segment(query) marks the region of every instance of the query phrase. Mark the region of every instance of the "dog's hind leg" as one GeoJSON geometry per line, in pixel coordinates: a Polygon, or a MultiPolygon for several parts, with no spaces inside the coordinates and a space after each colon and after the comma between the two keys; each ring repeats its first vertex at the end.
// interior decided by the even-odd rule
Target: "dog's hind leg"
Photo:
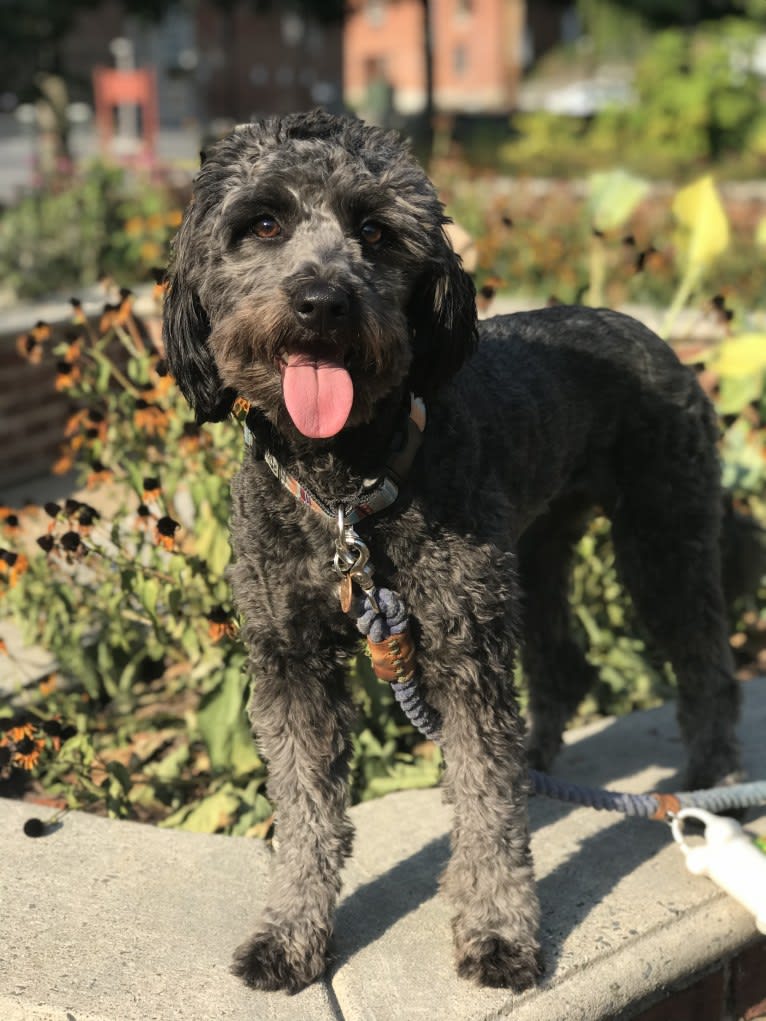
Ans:
{"type": "MultiPolygon", "coordinates": [[[[617,567],[639,615],[660,652],[671,662],[678,682],[678,720],[688,751],[688,768],[685,783],[689,789],[710,786],[738,775],[739,753],[736,732],[740,696],[728,639],[728,623],[721,582],[720,551],[720,499],[712,451],[699,451],[691,444],[670,464],[658,447],[645,472],[636,469],[636,460],[632,462],[633,471],[612,516],[617,567]]],[[[666,449],[673,449],[666,436],[666,449]]]]}
{"type": "MultiPolygon", "coordinates": [[[[345,694],[346,668],[336,649],[324,647],[320,637],[309,647],[277,648],[272,637],[269,651],[265,643],[250,646],[254,683],[250,711],[259,746],[269,766],[268,794],[277,805],[275,852],[271,883],[258,929],[236,952],[232,970],[254,989],[298,991],[324,972],[333,913],[340,886],[340,868],[351,847],[352,829],[347,813],[347,778],[349,705],[345,694]]],[[[295,619],[307,621],[309,610],[295,619]]]]}
{"type": "Polygon", "coordinates": [[[569,577],[573,546],[584,532],[590,513],[590,502],[572,498],[555,505],[525,532],[520,542],[518,559],[523,598],[522,664],[528,688],[528,760],[533,768],[545,770],[550,767],[559,749],[565,725],[585,695],[595,683],[598,671],[587,661],[583,650],[571,635],[571,615],[568,593],[569,577]]]}

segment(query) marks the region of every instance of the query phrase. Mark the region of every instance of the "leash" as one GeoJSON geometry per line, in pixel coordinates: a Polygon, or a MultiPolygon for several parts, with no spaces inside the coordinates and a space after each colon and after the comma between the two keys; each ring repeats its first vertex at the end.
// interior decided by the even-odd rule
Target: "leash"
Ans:
{"type": "MultiPolygon", "coordinates": [[[[409,632],[406,610],[399,596],[386,589],[377,589],[373,600],[366,594],[363,608],[355,622],[358,630],[367,639],[373,670],[378,678],[389,683],[393,693],[408,719],[426,738],[439,744],[441,739],[441,718],[438,712],[425,701],[417,676],[414,648],[409,632]]],[[[722,812],[766,803],[766,780],[691,792],[634,794],[584,786],[561,780],[536,770],[529,769],[530,787],[537,794],[585,807],[622,813],[627,816],[665,820],[685,809],[694,808],[712,812],[722,812]]]]}

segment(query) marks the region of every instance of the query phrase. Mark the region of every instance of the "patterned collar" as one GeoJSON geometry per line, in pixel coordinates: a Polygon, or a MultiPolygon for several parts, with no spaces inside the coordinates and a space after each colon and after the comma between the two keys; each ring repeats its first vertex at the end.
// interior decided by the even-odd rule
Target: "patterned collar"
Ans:
{"type": "MultiPolygon", "coordinates": [[[[367,517],[391,507],[398,498],[400,487],[407,476],[421,444],[426,424],[426,409],[423,400],[411,394],[410,410],[407,425],[407,437],[401,449],[390,455],[382,475],[367,484],[357,500],[343,508],[347,525],[352,526],[367,517]]],[[[302,484],[284,468],[269,450],[265,450],[262,457],[282,486],[290,492],[297,501],[316,513],[333,520],[337,517],[337,508],[333,508],[302,484]]],[[[245,446],[252,447],[254,442],[253,433],[245,422],[244,429],[245,446]]]]}

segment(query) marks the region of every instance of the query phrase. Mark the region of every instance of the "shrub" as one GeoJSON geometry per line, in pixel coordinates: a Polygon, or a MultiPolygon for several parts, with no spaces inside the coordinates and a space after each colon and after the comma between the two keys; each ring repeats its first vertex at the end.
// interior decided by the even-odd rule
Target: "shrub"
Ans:
{"type": "Polygon", "coordinates": [[[153,266],[166,264],[170,239],[180,223],[180,198],[165,186],[131,178],[121,169],[96,163],[81,173],[60,180],[54,189],[30,194],[5,211],[0,222],[0,271],[6,300],[34,298],[91,284],[100,276],[109,276],[128,284],[147,279],[153,266]]]}

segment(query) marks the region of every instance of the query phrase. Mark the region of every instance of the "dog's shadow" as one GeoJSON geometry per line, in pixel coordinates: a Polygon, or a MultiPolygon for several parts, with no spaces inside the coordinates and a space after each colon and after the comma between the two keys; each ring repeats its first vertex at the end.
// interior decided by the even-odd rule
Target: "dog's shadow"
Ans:
{"type": "MultiPolygon", "coordinates": [[[[618,817],[612,813],[602,813],[610,824],[584,837],[574,832],[572,851],[551,870],[541,869],[538,884],[542,916],[542,941],[547,977],[553,976],[566,940],[622,879],[667,846],[670,839],[667,827],[653,820],[618,817]]],[[[449,858],[449,835],[438,836],[382,874],[353,890],[343,901],[337,911],[334,971],[364,948],[382,937],[392,926],[438,894],[439,878],[449,858]]],[[[595,736],[583,739],[563,753],[555,773],[562,778],[571,770],[577,782],[597,787],[608,787],[650,763],[666,772],[677,768],[681,744],[675,734],[669,735],[663,718],[659,732],[651,726],[643,736],[644,749],[628,750],[620,721],[595,736]],[[648,742],[653,742],[653,755],[639,759],[648,742]],[[596,741],[600,754],[596,755],[587,746],[596,741]],[[579,762],[587,759],[587,773],[579,762]]],[[[533,844],[549,838],[544,832],[571,813],[592,810],[542,798],[532,798],[530,810],[533,844]]],[[[662,791],[680,790],[681,774],[673,773],[656,786],[662,791]]]]}

